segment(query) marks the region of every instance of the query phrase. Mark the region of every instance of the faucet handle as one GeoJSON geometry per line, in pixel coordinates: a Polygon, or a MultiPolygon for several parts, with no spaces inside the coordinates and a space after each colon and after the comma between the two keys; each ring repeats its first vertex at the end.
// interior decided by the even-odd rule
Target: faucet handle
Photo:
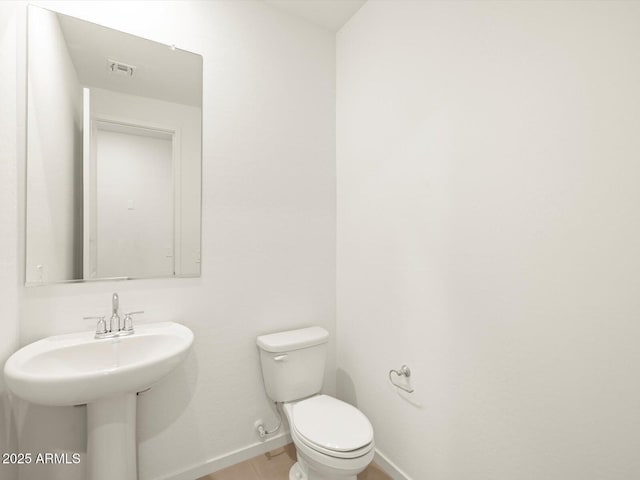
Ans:
{"type": "Polygon", "coordinates": [[[131,312],[125,313],[125,315],[123,323],[123,331],[133,333],[133,324],[132,315],[142,314],[145,312],[143,311],[135,311],[131,312]]]}
{"type": "Polygon", "coordinates": [[[107,333],[106,323],[105,320],[105,316],[86,316],[88,317],[83,317],[84,320],[98,320],[96,328],[96,335],[101,335],[107,333]]]}

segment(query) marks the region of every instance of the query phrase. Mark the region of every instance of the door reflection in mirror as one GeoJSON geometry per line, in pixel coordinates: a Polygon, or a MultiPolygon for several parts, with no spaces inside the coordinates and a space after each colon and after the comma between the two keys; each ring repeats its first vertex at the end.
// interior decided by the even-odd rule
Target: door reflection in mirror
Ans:
{"type": "Polygon", "coordinates": [[[173,150],[173,135],[162,131],[123,126],[102,121],[92,130],[96,133],[95,144],[96,192],[90,192],[90,198],[95,199],[95,207],[90,207],[96,218],[95,230],[88,233],[92,253],[91,264],[91,277],[154,276],[169,276],[174,274],[174,248],[173,244],[174,200],[172,180],[173,150]]]}

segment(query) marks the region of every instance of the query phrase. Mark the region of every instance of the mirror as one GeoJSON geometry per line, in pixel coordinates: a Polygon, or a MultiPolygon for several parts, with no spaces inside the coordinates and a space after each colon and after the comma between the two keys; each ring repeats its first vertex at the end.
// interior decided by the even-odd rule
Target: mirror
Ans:
{"type": "Polygon", "coordinates": [[[201,193],[202,56],[31,5],[28,9],[28,43],[26,217],[26,285],[32,285],[76,281],[134,278],[200,276],[201,193]]]}

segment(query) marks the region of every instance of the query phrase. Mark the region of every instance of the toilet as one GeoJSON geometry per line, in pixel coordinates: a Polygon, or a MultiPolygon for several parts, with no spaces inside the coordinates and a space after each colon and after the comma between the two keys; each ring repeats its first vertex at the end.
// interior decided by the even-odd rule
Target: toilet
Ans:
{"type": "Polygon", "coordinates": [[[297,461],[292,467],[289,474],[289,480],[356,480],[356,476],[370,464],[374,456],[373,428],[365,415],[356,408],[331,396],[320,394],[323,383],[329,333],[323,328],[315,326],[306,328],[264,335],[257,338],[266,393],[275,402],[280,404],[289,423],[292,437],[297,453],[297,461]]]}

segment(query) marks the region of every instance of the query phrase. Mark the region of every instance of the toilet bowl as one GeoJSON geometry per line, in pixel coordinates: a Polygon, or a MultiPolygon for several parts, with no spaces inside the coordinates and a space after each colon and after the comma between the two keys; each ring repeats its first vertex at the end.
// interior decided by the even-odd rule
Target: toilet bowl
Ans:
{"type": "Polygon", "coordinates": [[[285,403],[283,409],[290,426],[291,434],[298,456],[298,462],[292,468],[288,477],[292,480],[352,480],[371,463],[374,453],[373,430],[367,418],[353,406],[327,395],[317,395],[301,401],[285,403]]]}
{"type": "Polygon", "coordinates": [[[328,395],[320,394],[323,382],[328,332],[319,326],[260,336],[257,339],[260,355],[263,377],[267,394],[273,401],[280,404],[289,423],[291,434],[297,453],[297,461],[290,470],[289,480],[356,480],[356,476],[367,467],[375,457],[373,429],[367,417],[355,407],[328,395]]]}

